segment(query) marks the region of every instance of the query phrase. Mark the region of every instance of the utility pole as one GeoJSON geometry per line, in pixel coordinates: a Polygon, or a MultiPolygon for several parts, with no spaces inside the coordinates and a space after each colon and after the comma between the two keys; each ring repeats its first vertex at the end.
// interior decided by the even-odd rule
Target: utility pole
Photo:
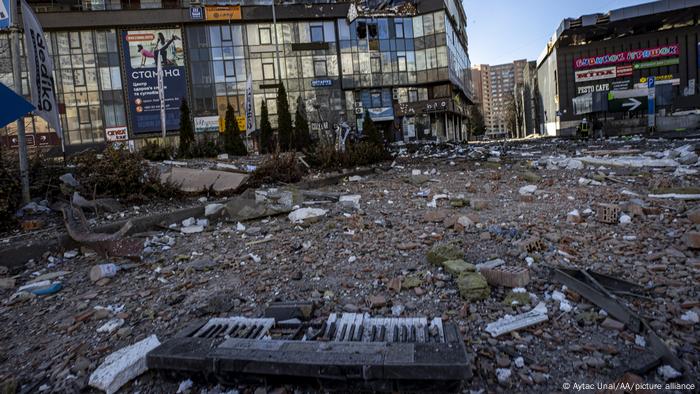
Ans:
{"type": "MultiPolygon", "coordinates": [[[[22,92],[21,69],[20,46],[20,39],[19,6],[17,0],[10,0],[10,4],[13,26],[11,27],[12,35],[12,45],[13,75],[15,91],[18,95],[23,96],[22,92]]],[[[23,204],[29,203],[30,199],[28,164],[28,155],[25,131],[24,116],[16,120],[18,143],[20,175],[22,194],[22,200],[23,204]]]]}
{"type": "Polygon", "coordinates": [[[274,33],[275,47],[275,51],[277,70],[277,78],[281,85],[282,82],[279,55],[278,40],[278,36],[276,18],[275,4],[275,0],[272,0],[272,11],[273,23],[274,33]]]}

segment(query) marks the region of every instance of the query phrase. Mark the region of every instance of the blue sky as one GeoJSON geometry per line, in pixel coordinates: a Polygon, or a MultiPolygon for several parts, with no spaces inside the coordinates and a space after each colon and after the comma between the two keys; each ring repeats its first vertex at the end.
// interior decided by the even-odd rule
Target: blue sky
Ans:
{"type": "Polygon", "coordinates": [[[518,59],[536,60],[548,40],[564,18],[599,12],[603,13],[613,9],[650,2],[646,0],[599,0],[463,0],[468,20],[469,54],[472,65],[481,64],[502,64],[518,59]]]}

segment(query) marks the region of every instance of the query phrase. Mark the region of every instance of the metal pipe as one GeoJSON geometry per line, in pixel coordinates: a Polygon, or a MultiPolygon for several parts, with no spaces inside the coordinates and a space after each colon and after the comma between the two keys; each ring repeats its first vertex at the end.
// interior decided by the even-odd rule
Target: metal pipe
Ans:
{"type": "MultiPolygon", "coordinates": [[[[12,52],[13,68],[14,90],[18,95],[22,96],[21,65],[19,37],[20,36],[19,13],[19,6],[17,0],[11,0],[10,3],[11,8],[10,13],[13,18],[12,39],[12,52]]],[[[28,160],[28,156],[24,120],[24,115],[16,121],[18,141],[19,161],[22,196],[22,200],[23,204],[27,204],[30,200],[28,160]]]]}

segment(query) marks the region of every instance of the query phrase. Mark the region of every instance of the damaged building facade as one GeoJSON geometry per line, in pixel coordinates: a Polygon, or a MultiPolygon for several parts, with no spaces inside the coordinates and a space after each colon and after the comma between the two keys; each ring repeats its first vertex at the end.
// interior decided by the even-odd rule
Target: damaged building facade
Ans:
{"type": "MultiPolygon", "coordinates": [[[[271,2],[254,0],[226,6],[184,2],[113,0],[96,2],[73,0],[55,2],[31,1],[46,32],[55,66],[55,80],[67,151],[80,150],[87,146],[129,141],[141,146],[148,137],[157,137],[161,133],[156,66],[156,57],[163,63],[167,133],[178,133],[181,100],[188,100],[196,133],[217,133],[227,106],[232,104],[240,125],[244,125],[244,100],[248,77],[252,82],[256,125],[260,125],[261,105],[266,101],[274,128],[276,124],[276,98],[280,79],[286,88],[292,112],[303,104],[312,132],[331,130],[342,121],[360,130],[366,112],[391,140],[433,139],[442,140],[466,140],[466,106],[471,103],[470,63],[467,50],[466,17],[462,4],[455,0],[433,0],[382,2],[285,2],[276,6],[277,29],[275,33],[271,2]]],[[[33,146],[59,145],[57,136],[39,117],[26,117],[28,143],[33,146]]],[[[0,63],[0,81],[13,88],[10,55],[0,63]]],[[[14,124],[0,131],[0,142],[6,146],[17,146],[14,124]]],[[[10,34],[0,34],[0,51],[10,53],[10,34]]],[[[23,73],[23,92],[28,95],[27,74],[23,73]]]]}
{"type": "Polygon", "coordinates": [[[649,3],[571,19],[563,20],[537,61],[537,85],[542,102],[538,103],[539,131],[547,135],[573,135],[584,118],[592,122],[606,134],[642,132],[648,129],[649,78],[654,76],[655,102],[655,130],[661,131],[696,128],[700,119],[695,113],[700,106],[697,84],[699,68],[700,1],[669,0],[649,3]]]}

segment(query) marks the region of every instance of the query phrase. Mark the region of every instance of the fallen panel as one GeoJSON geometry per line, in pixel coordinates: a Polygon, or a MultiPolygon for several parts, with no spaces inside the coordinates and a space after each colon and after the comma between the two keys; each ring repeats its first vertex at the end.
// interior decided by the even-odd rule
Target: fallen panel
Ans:
{"type": "Polygon", "coordinates": [[[457,326],[451,323],[443,323],[441,319],[411,318],[372,318],[366,314],[346,314],[340,316],[333,314],[320,327],[299,323],[280,322],[269,327],[261,322],[273,319],[248,319],[258,321],[251,325],[235,318],[222,329],[223,319],[215,319],[189,327],[179,335],[150,352],[147,358],[149,368],[212,377],[225,384],[251,378],[280,380],[295,384],[308,383],[330,389],[342,388],[357,390],[398,391],[457,391],[464,380],[470,379],[472,358],[467,352],[457,326]]]}
{"type": "Polygon", "coordinates": [[[248,175],[223,171],[204,169],[194,169],[179,167],[174,167],[169,170],[171,171],[161,174],[161,182],[171,182],[179,187],[180,190],[187,193],[196,193],[211,190],[217,193],[230,192],[237,190],[248,178],[248,175]]]}
{"type": "MultiPolygon", "coordinates": [[[[607,290],[633,290],[634,284],[586,271],[576,270],[553,269],[554,278],[558,281],[604,310],[618,321],[625,323],[630,330],[646,337],[650,349],[657,357],[677,370],[685,372],[690,370],[682,360],[678,358],[647,322],[609,294],[607,290]]],[[[688,374],[684,374],[686,380],[688,374]]]]}
{"type": "Polygon", "coordinates": [[[125,384],[138,376],[147,370],[146,361],[146,354],[161,344],[155,335],[151,336],[139,342],[121,349],[107,356],[104,361],[90,376],[88,384],[109,394],[115,393],[125,384]]]}
{"type": "Polygon", "coordinates": [[[489,332],[494,337],[534,325],[548,320],[547,309],[545,303],[539,303],[535,308],[528,312],[513,316],[507,316],[500,319],[487,325],[485,331],[489,332]]]}

